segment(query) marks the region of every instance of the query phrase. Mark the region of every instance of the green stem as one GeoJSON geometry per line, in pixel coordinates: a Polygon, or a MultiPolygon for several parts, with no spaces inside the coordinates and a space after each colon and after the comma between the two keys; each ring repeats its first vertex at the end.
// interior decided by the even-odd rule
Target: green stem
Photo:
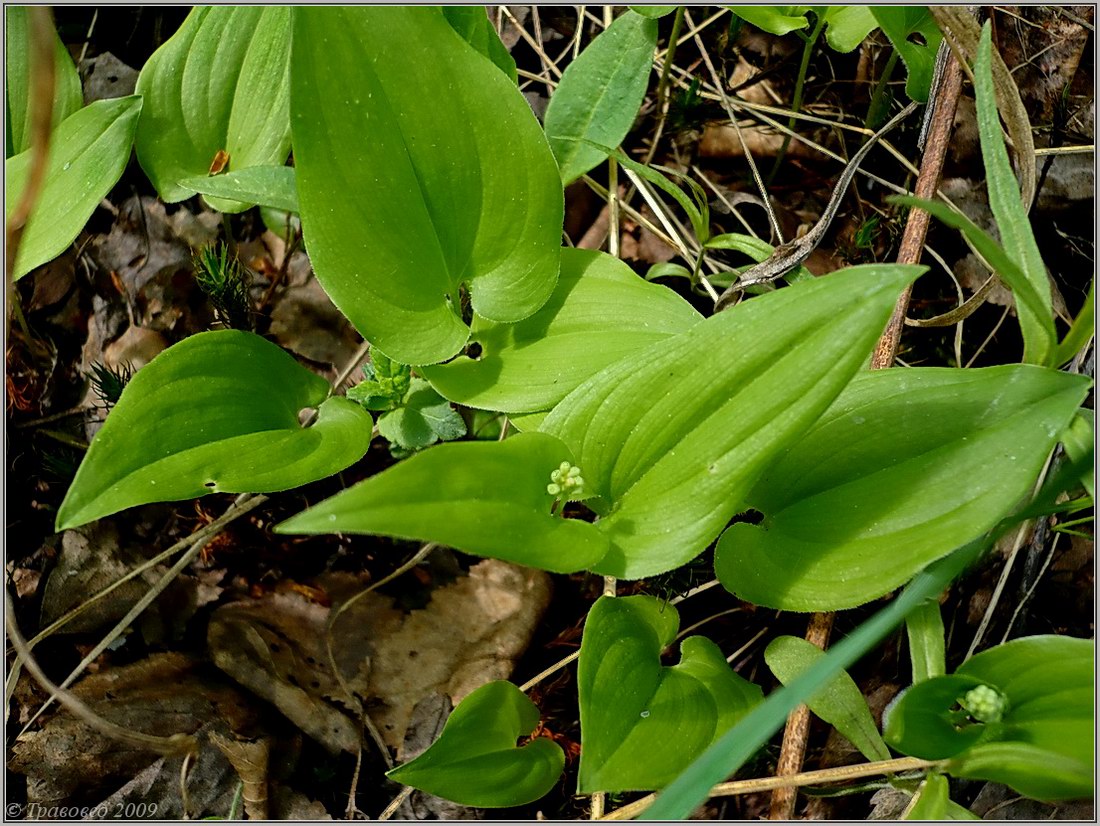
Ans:
{"type": "MultiPolygon", "coordinates": [[[[825,20],[823,14],[817,14],[814,28],[805,43],[794,92],[792,103],[792,111],[797,114],[801,108],[806,77],[813,49],[824,28],[825,20]]],[[[769,184],[773,181],[782,163],[792,138],[790,134],[787,134],[776,157],[773,167],[768,177],[769,184]]],[[[796,120],[793,116],[788,122],[788,128],[793,130],[796,125],[796,120]]]]}
{"type": "Polygon", "coordinates": [[[891,54],[885,67],[873,90],[864,127],[870,129],[877,130],[878,126],[883,122],[888,109],[889,103],[884,94],[899,59],[899,54],[895,48],[891,54]]]}
{"type": "Polygon", "coordinates": [[[657,91],[658,113],[663,112],[667,93],[667,87],[670,70],[678,43],[679,36],[685,13],[685,6],[678,6],[675,13],[672,28],[659,82],[657,91]]]}

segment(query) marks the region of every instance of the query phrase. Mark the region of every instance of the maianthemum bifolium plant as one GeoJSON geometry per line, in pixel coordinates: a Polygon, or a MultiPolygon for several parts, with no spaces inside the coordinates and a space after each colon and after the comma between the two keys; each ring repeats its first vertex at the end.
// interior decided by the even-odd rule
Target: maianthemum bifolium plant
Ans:
{"type": "MultiPolygon", "coordinates": [[[[343,398],[279,347],[252,332],[224,329],[196,334],[167,349],[133,377],[92,443],[56,516],[60,532],[134,506],[210,494],[284,491],[332,475],[362,459],[377,429],[406,459],[277,526],[282,534],[361,533],[445,544],[465,552],[557,572],[587,571],[628,580],[660,575],[688,563],[716,542],[715,574],[730,593],[761,606],[791,611],[829,611],[863,605],[903,588],[894,600],[826,654],[795,638],[773,640],[765,659],[784,687],[769,697],[730,668],[718,646],[701,635],[680,640],[677,665],[661,662],[679,632],[677,610],[647,596],[598,599],[586,619],[577,670],[582,743],[577,793],[663,790],[646,816],[683,817],[774,734],[793,705],[804,700],[873,761],[897,752],[936,761],[915,791],[910,815],[937,818],[966,812],[948,799],[945,775],[998,780],[1041,800],[1092,794],[1092,642],[1056,637],[1018,639],[977,655],[946,676],[937,595],[1013,521],[1050,510],[1058,493],[1078,493],[1080,475],[1059,474],[1033,499],[1035,483],[1060,439],[1078,460],[1088,379],[1060,370],[1092,337],[1091,300],[1062,343],[1056,339],[1048,281],[1004,147],[992,89],[988,24],[974,65],[982,146],[992,207],[1005,246],[941,205],[906,199],[961,230],[1015,293],[1025,345],[1024,363],[979,369],[919,368],[867,371],[868,357],[901,293],[926,267],[879,264],[856,266],[758,296],[710,317],[605,253],[561,247],[564,185],[602,163],[627,134],[645,94],[664,6],[624,11],[566,69],[541,126],[517,88],[515,66],[480,8],[198,7],[143,67],[135,96],[80,106],[71,60],[59,51],[54,130],[45,187],[28,224],[14,274],[20,278],[65,249],[121,174],[132,151],[165,202],[203,195],[210,207],[229,213],[256,206],[299,214],[307,250],[322,287],[373,348],[365,380],[343,398]],[[913,650],[914,684],[891,709],[881,734],[845,668],[905,621],[913,650]],[[500,441],[461,440],[467,428],[450,403],[507,415],[519,432],[500,441]],[[760,524],[728,523],[749,508],[763,514],[760,524]],[[577,518],[569,501],[582,501],[596,519],[577,518]]],[[[469,806],[511,806],[538,800],[559,781],[565,757],[553,740],[530,739],[540,711],[514,684],[499,680],[475,691],[455,709],[436,744],[389,777],[469,806]]],[[[926,97],[935,28],[924,8],[770,7],[744,11],[744,18],[772,31],[804,28],[810,11],[832,47],[852,49],[877,25],[902,44],[912,98],[926,97]],[[905,35],[925,32],[924,51],[905,35]]],[[[28,176],[26,10],[8,7],[8,210],[28,176]]],[[[710,240],[707,210],[654,170],[643,171],[686,210],[702,244],[710,240]]],[[[755,240],[737,247],[766,258],[770,247],[755,240]]]]}

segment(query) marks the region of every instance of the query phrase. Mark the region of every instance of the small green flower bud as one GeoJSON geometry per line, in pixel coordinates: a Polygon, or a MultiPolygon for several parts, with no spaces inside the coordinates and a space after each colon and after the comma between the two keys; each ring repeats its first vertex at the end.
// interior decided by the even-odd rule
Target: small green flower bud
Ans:
{"type": "Polygon", "coordinates": [[[995,723],[1001,720],[1007,707],[1007,700],[1002,694],[992,687],[987,685],[981,685],[970,690],[959,701],[960,705],[976,720],[983,723],[995,723]]]}
{"type": "Polygon", "coordinates": [[[562,489],[557,483],[552,483],[547,486],[547,492],[551,495],[556,496],[560,494],[562,489]]]}

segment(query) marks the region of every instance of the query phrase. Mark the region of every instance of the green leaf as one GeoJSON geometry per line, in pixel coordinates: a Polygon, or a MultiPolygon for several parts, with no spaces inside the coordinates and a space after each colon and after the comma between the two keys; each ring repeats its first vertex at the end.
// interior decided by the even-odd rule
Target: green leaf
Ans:
{"type": "Polygon", "coordinates": [[[388,440],[408,450],[419,450],[441,440],[450,441],[466,436],[466,426],[461,416],[425,380],[413,378],[408,392],[399,408],[379,416],[378,423],[379,433],[388,440]]]}
{"type": "Polygon", "coordinates": [[[632,11],[640,15],[653,19],[658,19],[673,12],[678,8],[675,6],[657,6],[633,5],[628,7],[632,11]]]}
{"type": "Polygon", "coordinates": [[[226,330],[195,334],[164,351],[133,377],[91,444],[57,515],[57,531],[68,529],[136,505],[193,498],[210,493],[272,492],[295,488],[345,469],[364,455],[371,441],[372,423],[369,414],[344,398],[328,398],[328,384],[275,345],[251,333],[226,330]],[[299,426],[299,410],[319,406],[318,422],[307,428],[299,426]]]}
{"type": "MultiPolygon", "coordinates": [[[[880,734],[862,692],[846,671],[841,671],[827,684],[807,700],[806,704],[815,715],[831,725],[846,738],[870,761],[890,760],[891,754],[880,734]]],[[[780,636],[771,642],[765,651],[765,660],[772,672],[785,686],[826,656],[822,650],[806,640],[790,636],[780,636]]]]}
{"type": "Polygon", "coordinates": [[[1023,303],[1017,308],[1025,343],[1024,361],[1039,364],[1051,364],[1055,342],[1050,334],[1052,325],[1052,298],[1047,272],[1037,245],[1028,216],[1028,206],[1022,205],[1020,191],[1004,144],[993,83],[991,64],[991,32],[988,20],[983,27],[974,67],[976,112],[990,204],[1004,248],[1028,280],[1039,300],[1039,308],[1023,303]]]}
{"type": "Polygon", "coordinates": [[[1094,307],[1094,296],[1095,280],[1090,280],[1089,287],[1085,302],[1082,308],[1065,337],[1057,349],[1050,366],[1061,366],[1072,360],[1094,335],[1095,330],[1094,307]]]}
{"type": "Polygon", "coordinates": [[[994,269],[999,277],[1011,288],[1017,300],[1022,332],[1025,338],[1025,352],[1050,354],[1055,346],[1056,339],[1053,321],[1042,298],[1022,269],[991,236],[983,231],[966,216],[951,209],[942,203],[905,196],[888,196],[887,202],[924,209],[947,225],[962,232],[978,251],[994,269]]]}
{"type": "Polygon", "coordinates": [[[485,8],[480,6],[443,6],[443,13],[448,22],[457,33],[480,53],[489,59],[515,84],[518,80],[515,61],[503,43],[488,17],[485,8]]]}
{"type": "Polygon", "coordinates": [[[233,200],[261,205],[295,213],[299,212],[294,168],[285,166],[252,166],[247,168],[213,176],[205,175],[181,179],[178,185],[191,191],[223,200],[233,200]]]}
{"type": "Polygon", "coordinates": [[[934,773],[928,775],[918,789],[914,799],[904,816],[904,820],[982,820],[978,816],[956,803],[950,800],[948,779],[943,775],[934,773]]]}
{"type": "Polygon", "coordinates": [[[535,314],[515,324],[498,324],[475,317],[471,337],[483,348],[477,359],[461,356],[445,364],[422,368],[423,375],[446,397],[463,405],[512,413],[548,410],[584,381],[608,365],[685,330],[702,320],[698,312],[672,291],[639,278],[627,265],[607,254],[590,250],[562,249],[560,278],[551,299],[535,314]]]}
{"type": "MultiPolygon", "coordinates": [[[[30,108],[31,64],[28,16],[28,6],[5,6],[6,58],[6,99],[7,125],[5,158],[29,150],[31,139],[30,131],[31,115],[30,108]]],[[[52,127],[55,131],[61,123],[83,106],[83,99],[80,79],[70,55],[55,32],[53,40],[55,57],[55,74],[52,113],[52,127]]]]}
{"type": "MultiPolygon", "coordinates": [[[[140,164],[164,201],[172,203],[191,197],[194,193],[180,181],[207,174],[219,151],[229,154],[227,169],[232,172],[252,166],[280,165],[286,161],[290,146],[289,92],[290,8],[274,6],[201,6],[193,8],[179,30],[148,59],[140,74],[136,90],[146,98],[138,128],[136,150],[140,164]]],[[[223,212],[240,212],[253,204],[211,197],[210,206],[223,212]]]]}
{"type": "Polygon", "coordinates": [[[825,6],[820,12],[824,17],[826,22],[825,35],[828,45],[837,52],[846,53],[855,50],[879,25],[869,6],[861,5],[825,6]]]}
{"type": "Polygon", "coordinates": [[[946,771],[956,776],[1003,782],[1025,796],[1047,801],[1093,795],[1094,641],[1047,635],[1017,639],[980,653],[963,664],[954,675],[934,678],[908,689],[889,710],[883,726],[888,743],[904,753],[927,759],[951,758],[946,771]],[[988,686],[1005,700],[1005,710],[997,722],[978,722],[957,706],[961,696],[976,686],[988,686]]]}
{"type": "Polygon", "coordinates": [[[907,69],[906,93],[910,99],[919,102],[927,102],[929,97],[936,55],[943,36],[930,12],[924,6],[889,6],[871,5],[871,13],[900,56],[907,69]]]}
{"type": "Polygon", "coordinates": [[[614,155],[620,165],[661,189],[678,203],[687,215],[699,242],[705,245],[710,237],[708,199],[699,185],[682,173],[660,166],[647,166],[636,162],[620,150],[612,150],[606,147],[600,147],[607,154],[614,155]],[[682,181],[691,189],[691,197],[670,181],[666,174],[682,181]]]}
{"type": "Polygon", "coordinates": [[[808,28],[809,22],[805,13],[811,8],[807,6],[729,6],[730,11],[735,15],[768,33],[780,36],[796,30],[808,28]]]}
{"type": "Polygon", "coordinates": [[[631,580],[676,568],[701,552],[744,505],[745,494],[768,463],[828,407],[867,358],[902,288],[925,269],[913,266],[871,265],[855,267],[744,302],[636,355],[610,365],[564,399],[547,418],[541,428],[570,444],[594,493],[602,497],[609,515],[597,524],[612,543],[610,554],[593,570],[631,580]]]}
{"type": "Polygon", "coordinates": [[[943,675],[946,671],[945,658],[945,630],[938,600],[929,600],[913,611],[906,619],[906,628],[912,667],[912,682],[917,683],[934,677],[943,675]]]}
{"type": "Polygon", "coordinates": [[[833,406],[806,435],[771,463],[745,501],[765,515],[761,525],[735,524],[722,536],[715,554],[716,573],[727,589],[756,604],[796,611],[838,610],[866,603],[898,587],[933,560],[992,528],[1030,489],[1061,432],[1088,391],[1089,380],[1026,364],[979,369],[920,368],[866,372],[856,377],[833,406]]]}
{"type": "Polygon", "coordinates": [[[607,541],[592,524],[551,516],[554,499],[547,491],[551,473],[564,461],[574,463],[567,447],[558,440],[542,433],[523,433],[499,442],[464,442],[434,446],[278,525],[276,533],[328,533],[379,534],[403,539],[438,542],[470,553],[557,572],[572,572],[587,569],[607,553],[607,541]]]}
{"type": "Polygon", "coordinates": [[[920,603],[938,594],[966,568],[984,553],[991,540],[983,539],[964,547],[920,573],[893,602],[875,614],[827,652],[826,656],[790,684],[775,692],[712,745],[665,789],[644,813],[645,819],[656,820],[686,819],[696,807],[706,800],[713,786],[733,774],[768,741],[785,722],[790,711],[811,696],[837,674],[854,663],[904,620],[905,616],[920,603]]]}
{"type": "MultiPolygon", "coordinates": [[[[142,101],[138,95],[96,102],[76,112],[55,129],[52,135],[43,187],[26,226],[14,266],[13,277],[17,279],[62,253],[82,230],[100,202],[120,178],[128,161],[142,101]]],[[[8,216],[21,197],[27,181],[31,149],[5,160],[5,188],[8,216]]]]}
{"type": "Polygon", "coordinates": [[[378,350],[371,352],[371,361],[364,365],[363,370],[366,380],[348,389],[347,397],[369,410],[392,410],[402,403],[410,389],[412,380],[410,366],[391,360],[378,350]]]}
{"type": "Polygon", "coordinates": [[[582,746],[577,792],[646,790],[660,787],[762,699],[761,690],[734,674],[715,645],[701,637],[688,638],[682,642],[680,666],[663,667],[660,652],[673,641],[680,621],[676,609],[653,597],[599,598],[586,619],[578,668],[582,746]]]}
{"type": "Polygon", "coordinates": [[[656,46],[658,27],[655,19],[627,11],[597,36],[566,69],[551,97],[544,119],[545,131],[558,163],[562,182],[568,184],[606,159],[607,155],[591,143],[616,148],[629,132],[644,99],[656,46]]]}
{"type": "Polygon", "coordinates": [[[563,196],[553,155],[525,98],[511,82],[453,30],[438,9],[403,7],[295,7],[292,91],[295,160],[305,238],[318,278],[331,298],[367,340],[393,358],[416,365],[436,363],[456,355],[470,334],[461,316],[460,285],[467,285],[475,313],[498,322],[517,322],[538,310],[553,292],[559,267],[563,196]]]}
{"type": "Polygon", "coordinates": [[[1095,499],[1095,483],[1093,463],[1090,458],[1094,450],[1095,436],[1094,411],[1087,408],[1081,408],[1077,412],[1069,426],[1061,435],[1061,440],[1070,459],[1085,466],[1085,471],[1081,481],[1084,488],[1090,497],[1095,499]]]}
{"type": "Polygon", "coordinates": [[[438,739],[424,752],[413,760],[387,772],[387,777],[395,781],[463,805],[490,808],[522,805],[539,799],[553,788],[564,768],[564,752],[549,738],[538,737],[517,748],[516,741],[536,728],[539,721],[539,709],[518,688],[506,681],[493,681],[471,692],[450,715],[438,739]]]}

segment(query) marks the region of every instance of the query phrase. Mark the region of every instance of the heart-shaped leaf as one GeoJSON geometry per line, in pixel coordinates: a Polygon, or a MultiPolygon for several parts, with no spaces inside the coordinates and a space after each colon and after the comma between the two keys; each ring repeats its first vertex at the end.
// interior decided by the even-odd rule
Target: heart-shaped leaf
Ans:
{"type": "Polygon", "coordinates": [[[133,376],[90,447],[57,514],[57,531],[66,530],[135,505],[192,498],[214,492],[240,493],[281,491],[321,479],[348,467],[364,455],[370,443],[373,426],[369,413],[343,398],[327,398],[329,385],[275,345],[251,333],[224,330],[196,334],[167,349],[133,376]],[[300,427],[299,410],[319,406],[319,416],[313,427],[300,427]]]}
{"type": "Polygon", "coordinates": [[[836,610],[863,604],[898,587],[931,562],[993,527],[1028,492],[1054,444],[1088,391],[1088,379],[1028,365],[1012,365],[975,370],[922,368],[867,372],[857,376],[821,421],[769,466],[745,501],[766,516],[759,526],[737,523],[725,532],[715,553],[715,570],[727,589],[756,604],[796,611],[836,610]]]}
{"type": "MultiPolygon", "coordinates": [[[[862,692],[846,671],[842,671],[823,688],[805,702],[815,715],[831,725],[854,745],[870,761],[890,759],[891,755],[878,730],[862,692]]],[[[782,684],[788,685],[826,655],[821,649],[804,639],[781,635],[771,642],[765,651],[765,659],[771,671],[782,684]]]]}
{"type": "Polygon", "coordinates": [[[568,448],[557,439],[542,433],[523,433],[501,442],[469,442],[438,445],[418,454],[278,525],[278,533],[352,533],[377,534],[406,539],[437,542],[471,553],[556,572],[572,572],[589,568],[605,555],[608,541],[593,525],[577,520],[559,518],[550,513],[555,498],[547,490],[552,474],[564,461],[573,463],[568,448]]]}
{"type": "MultiPolygon", "coordinates": [[[[135,141],[138,160],[163,200],[171,204],[193,196],[193,191],[180,183],[184,179],[207,174],[219,152],[228,154],[228,171],[237,171],[250,166],[280,164],[287,160],[290,144],[289,91],[290,8],[276,6],[201,6],[193,8],[179,30],[149,58],[138,77],[137,92],[146,98],[135,141]]],[[[222,212],[240,212],[252,204],[212,197],[209,204],[222,212]]]]}
{"type": "Polygon", "coordinates": [[[825,18],[825,35],[828,45],[837,52],[846,53],[853,51],[879,26],[869,6],[863,5],[826,6],[819,11],[825,18]]]}
{"type": "Polygon", "coordinates": [[[930,12],[924,6],[871,5],[871,13],[900,56],[907,69],[906,93],[911,100],[922,102],[928,101],[936,55],[943,36],[930,12]]]}
{"type": "Polygon", "coordinates": [[[548,410],[584,381],[603,368],[654,343],[693,326],[703,319],[682,297],[662,286],[647,283],[617,258],[591,250],[562,249],[560,277],[552,297],[537,313],[515,324],[495,324],[475,317],[471,336],[482,348],[476,360],[463,355],[445,364],[422,368],[422,373],[443,396],[463,405],[512,413],[548,410]]]}
{"type": "Polygon", "coordinates": [[[645,95],[657,40],[658,25],[655,19],[628,11],[612,22],[610,26],[596,37],[566,69],[551,97],[544,119],[545,131],[558,162],[563,183],[568,184],[607,158],[606,154],[592,144],[615,148],[625,138],[637,115],[645,95]]]}
{"type": "Polygon", "coordinates": [[[473,310],[484,318],[513,323],[536,312],[552,294],[559,268],[563,199],[555,161],[530,107],[515,85],[453,30],[438,9],[403,7],[297,7],[295,15],[292,84],[295,159],[305,239],[319,279],[334,302],[369,341],[391,357],[409,364],[432,364],[454,356],[470,334],[462,318],[462,286],[468,288],[473,310]]]}
{"type": "Polygon", "coordinates": [[[1026,796],[1044,800],[1090,797],[1093,792],[1094,670],[1095,647],[1093,641],[1050,635],[1017,639],[983,652],[964,663],[953,675],[933,678],[909,688],[889,709],[883,724],[887,742],[904,753],[927,759],[951,758],[945,769],[952,775],[1003,782],[1026,796]]]}
{"type": "Polygon", "coordinates": [[[870,265],[852,268],[747,301],[603,370],[564,399],[544,421],[541,429],[569,444],[584,470],[589,489],[604,500],[591,505],[609,514],[597,524],[611,542],[611,551],[595,571],[624,578],[640,578],[676,568],[702,551],[740,509],[753,482],[770,460],[821,415],[866,360],[903,286],[924,270],[915,266],[870,265]]]}
{"type": "Polygon", "coordinates": [[[443,13],[448,22],[457,33],[480,53],[490,60],[515,84],[518,80],[516,64],[509,51],[504,45],[489,18],[484,7],[478,6],[444,6],[443,13]]]}
{"type": "Polygon", "coordinates": [[[660,600],[645,596],[599,599],[586,619],[578,669],[578,684],[582,737],[582,747],[577,793],[654,789],[666,784],[712,742],[763,700],[760,689],[734,674],[713,642],[700,637],[687,638],[681,645],[681,664],[671,667],[661,666],[661,650],[673,641],[680,621],[675,609],[660,600]]]}
{"type": "MultiPolygon", "coordinates": [[[[129,158],[142,101],[138,95],[95,102],[72,115],[53,131],[43,187],[26,226],[15,262],[13,277],[17,279],[62,253],[84,227],[98,205],[122,175],[129,158]]],[[[31,149],[5,160],[5,189],[8,215],[14,208],[26,186],[31,149]]]]}
{"type": "Polygon", "coordinates": [[[553,788],[564,768],[564,754],[559,746],[548,738],[538,737],[517,748],[517,739],[532,732],[539,722],[539,709],[518,688],[506,681],[493,681],[471,692],[450,715],[439,738],[423,753],[411,761],[389,771],[386,776],[398,782],[466,806],[487,807],[517,806],[537,800],[553,788]]]}
{"type": "MultiPolygon", "coordinates": [[[[6,70],[6,99],[7,105],[5,158],[21,153],[30,147],[31,58],[27,6],[5,6],[6,70]]],[[[80,79],[69,53],[55,33],[53,40],[55,63],[54,94],[52,112],[52,128],[56,129],[63,121],[82,107],[83,99],[80,79]]]]}
{"type": "Polygon", "coordinates": [[[201,194],[219,199],[252,203],[295,213],[299,212],[295,173],[294,168],[285,166],[252,166],[247,168],[213,176],[204,175],[181,179],[180,186],[201,194]]]}

